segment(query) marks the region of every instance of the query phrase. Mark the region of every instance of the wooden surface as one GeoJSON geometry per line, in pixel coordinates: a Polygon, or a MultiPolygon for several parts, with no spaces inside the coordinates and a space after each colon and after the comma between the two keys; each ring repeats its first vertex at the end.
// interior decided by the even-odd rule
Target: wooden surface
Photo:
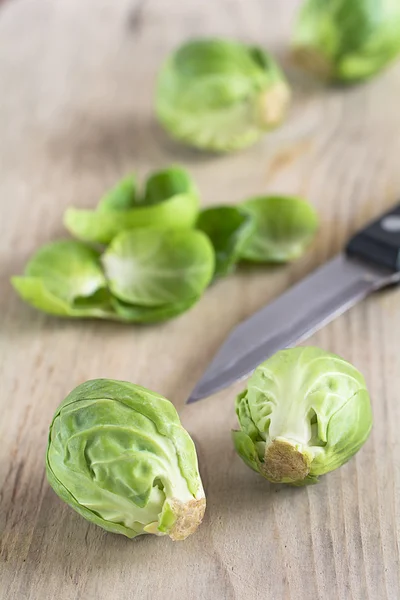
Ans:
{"type": "Polygon", "coordinates": [[[311,488],[293,489],[270,485],[252,472],[235,456],[229,432],[235,421],[232,399],[242,386],[237,385],[198,405],[184,408],[185,399],[229,329],[336,252],[353,230],[400,198],[400,64],[367,85],[345,90],[330,90],[288,70],[294,90],[294,103],[286,124],[255,147],[232,156],[214,157],[184,149],[168,140],[152,118],[154,76],[165,54],[180,41],[194,35],[223,34],[267,45],[283,58],[297,2],[290,0],[217,0],[210,2],[159,0],[9,0],[0,6],[0,228],[1,262],[0,317],[1,321],[0,376],[0,600],[75,600],[79,599],[224,600],[396,600],[400,598],[399,568],[400,452],[400,291],[390,291],[371,298],[314,336],[309,342],[343,355],[365,373],[372,394],[375,424],[370,440],[355,459],[311,488]],[[63,321],[40,314],[21,302],[11,288],[8,276],[21,272],[28,257],[43,243],[63,235],[61,220],[66,205],[94,206],[102,191],[133,169],[140,173],[178,161],[191,170],[201,189],[204,204],[238,201],[255,193],[276,191],[307,195],[321,214],[321,230],[311,251],[295,265],[273,270],[257,268],[242,272],[215,285],[191,312],[164,325],[139,328],[108,323],[63,321]],[[195,535],[180,544],[146,535],[133,542],[90,525],[58,499],[44,479],[44,457],[47,429],[55,407],[79,382],[96,377],[126,379],[159,391],[175,402],[184,423],[196,441],[208,505],[204,523],[195,535]]]}

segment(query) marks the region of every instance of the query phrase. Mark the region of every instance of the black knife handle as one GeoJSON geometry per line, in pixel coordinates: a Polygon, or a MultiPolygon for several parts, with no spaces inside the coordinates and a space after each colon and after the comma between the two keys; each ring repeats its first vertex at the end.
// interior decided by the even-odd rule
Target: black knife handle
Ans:
{"type": "Polygon", "coordinates": [[[390,269],[396,272],[400,272],[400,203],[392,209],[370,224],[363,230],[355,235],[349,242],[346,248],[347,255],[358,257],[362,259],[390,269]]]}

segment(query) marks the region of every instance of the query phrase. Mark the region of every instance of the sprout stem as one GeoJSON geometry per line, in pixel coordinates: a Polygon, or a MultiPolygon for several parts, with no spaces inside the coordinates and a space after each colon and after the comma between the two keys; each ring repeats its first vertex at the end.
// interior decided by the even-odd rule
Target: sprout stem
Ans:
{"type": "Polygon", "coordinates": [[[263,470],[266,477],[273,482],[285,482],[296,481],[305,479],[309,473],[312,458],[309,454],[303,453],[296,448],[292,443],[283,438],[279,439],[275,438],[271,443],[266,446],[264,457],[263,470]]]}
{"type": "Polygon", "coordinates": [[[206,506],[206,499],[204,497],[199,499],[194,499],[184,503],[175,498],[169,501],[172,509],[174,511],[177,518],[169,534],[170,538],[174,541],[180,541],[185,539],[197,529],[203,518],[206,506]]]}

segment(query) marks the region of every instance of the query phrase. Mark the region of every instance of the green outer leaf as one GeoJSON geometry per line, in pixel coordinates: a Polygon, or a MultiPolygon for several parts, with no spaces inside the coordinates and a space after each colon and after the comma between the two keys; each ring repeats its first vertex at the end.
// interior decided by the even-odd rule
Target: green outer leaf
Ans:
{"type": "Polygon", "coordinates": [[[372,0],[355,0],[351,3],[347,0],[306,0],[303,4],[295,27],[294,40],[294,50],[307,67],[338,81],[350,82],[369,78],[379,72],[400,54],[400,3],[396,0],[383,0],[379,2],[372,0]]]}
{"type": "Polygon", "coordinates": [[[196,297],[184,301],[167,304],[155,307],[143,306],[129,304],[115,298],[112,299],[112,306],[115,311],[116,317],[127,322],[148,324],[165,321],[174,318],[187,311],[191,308],[199,301],[200,297],[196,297]]]}
{"type": "Polygon", "coordinates": [[[194,225],[197,215],[199,202],[196,196],[189,194],[182,194],[173,197],[159,204],[146,206],[144,205],[127,211],[94,211],[69,208],[64,215],[64,226],[76,237],[91,242],[108,243],[121,232],[141,228],[166,228],[185,229],[194,225]]]}
{"type": "Polygon", "coordinates": [[[116,184],[111,190],[106,193],[100,201],[97,207],[99,211],[111,211],[120,210],[124,211],[134,207],[138,203],[137,192],[137,181],[135,175],[131,175],[126,177],[116,184]]]}
{"type": "Polygon", "coordinates": [[[239,208],[231,206],[222,206],[205,209],[201,212],[197,221],[196,227],[204,232],[210,239],[214,248],[216,259],[214,278],[225,276],[232,272],[243,248],[255,229],[255,224],[254,220],[250,214],[239,208]]]}
{"type": "Polygon", "coordinates": [[[20,277],[14,276],[11,280],[14,288],[23,300],[37,309],[53,315],[68,317],[93,317],[106,319],[114,317],[108,308],[102,301],[96,307],[96,303],[85,307],[74,304],[70,304],[50,291],[46,286],[43,280],[39,278],[24,276],[20,277]]]}
{"type": "Polygon", "coordinates": [[[282,73],[272,57],[260,48],[222,39],[204,39],[191,41],[182,45],[165,62],[159,74],[156,95],[156,112],[159,120],[172,137],[199,148],[222,152],[235,150],[252,144],[265,132],[281,122],[285,114],[290,94],[288,85],[282,73]]]}
{"type": "Polygon", "coordinates": [[[189,194],[198,198],[199,194],[196,186],[187,171],[177,166],[171,166],[169,168],[152,173],[148,178],[146,182],[142,204],[147,205],[152,205],[161,203],[166,199],[181,195],[189,194]]]}
{"type": "Polygon", "coordinates": [[[46,458],[46,472],[50,484],[58,495],[83,517],[109,531],[132,537],[148,532],[169,533],[176,520],[171,513],[171,499],[177,499],[184,503],[205,497],[198,469],[195,447],[190,437],[181,425],[175,409],[171,403],[161,396],[144,388],[125,382],[98,379],[86,382],[71,392],[58,408],[51,423],[46,458]]]}
{"type": "Polygon", "coordinates": [[[267,196],[250,199],[239,205],[255,219],[255,230],[241,252],[241,258],[251,261],[258,262],[283,263],[300,257],[312,240],[318,227],[318,217],[313,207],[306,201],[297,197],[277,196],[267,196]]]}
{"type": "Polygon", "coordinates": [[[234,445],[235,449],[238,454],[242,459],[246,465],[256,472],[260,472],[259,464],[259,460],[257,454],[254,443],[248,435],[243,431],[232,431],[232,438],[234,445]]]}
{"type": "Polygon", "coordinates": [[[277,440],[282,440],[292,445],[297,451],[310,459],[310,469],[306,479],[292,479],[282,476],[281,482],[296,485],[304,485],[317,482],[319,476],[338,468],[350,459],[362,446],[368,438],[372,425],[372,415],[369,397],[364,379],[356,368],[338,356],[314,347],[300,347],[278,352],[259,366],[249,380],[247,388],[236,398],[236,411],[243,436],[234,435],[234,441],[237,452],[247,464],[269,480],[268,466],[265,460],[265,451],[277,440]]]}
{"type": "Polygon", "coordinates": [[[105,278],[99,260],[99,253],[80,242],[69,240],[60,240],[46,245],[39,249],[27,264],[24,276],[11,278],[12,284],[21,297],[27,302],[35,307],[48,313],[63,316],[88,316],[105,317],[105,306],[108,302],[105,278]]]}
{"type": "Polygon", "coordinates": [[[119,299],[129,303],[152,307],[167,305],[189,301],[200,296],[211,280],[214,268],[214,252],[210,241],[203,232],[192,230],[178,231],[138,230],[131,232],[124,232],[114,239],[104,254],[102,260],[111,291],[119,299]]]}
{"type": "Polygon", "coordinates": [[[59,240],[42,246],[29,261],[25,269],[25,275],[41,279],[49,290],[69,303],[79,296],[90,296],[101,288],[106,286],[106,281],[99,260],[99,253],[82,243],[74,240],[59,240]]]}
{"type": "Polygon", "coordinates": [[[64,225],[72,235],[84,241],[107,244],[117,235],[121,232],[141,228],[158,228],[183,229],[192,227],[196,221],[199,205],[199,197],[197,188],[186,171],[179,167],[174,166],[155,172],[148,178],[142,199],[137,195],[136,182],[132,177],[124,179],[104,197],[96,210],[85,210],[72,207],[66,210],[64,217],[64,225]]]}

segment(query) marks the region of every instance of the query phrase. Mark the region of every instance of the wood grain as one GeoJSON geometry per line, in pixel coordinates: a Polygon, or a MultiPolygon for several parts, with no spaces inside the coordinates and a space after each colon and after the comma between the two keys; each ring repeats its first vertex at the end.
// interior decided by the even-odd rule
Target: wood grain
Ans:
{"type": "Polygon", "coordinates": [[[192,0],[84,0],[15,0],[0,7],[0,190],[1,205],[0,472],[0,600],[152,599],[261,600],[394,600],[399,599],[400,423],[400,294],[395,290],[371,297],[309,340],[354,362],[366,376],[372,393],[375,425],[368,443],[348,465],[324,478],[318,486],[298,490],[270,485],[245,467],[235,455],[228,430],[235,424],[233,401],[239,384],[196,406],[184,407],[184,400],[222,340],[233,326],[335,253],[354,230],[397,200],[400,188],[400,65],[394,67],[367,85],[346,89],[328,89],[292,71],[285,54],[297,3],[293,0],[221,0],[209,3],[192,0]],[[321,230],[312,250],[289,268],[244,270],[214,286],[191,312],[165,325],[141,328],[105,323],[64,321],[42,315],[20,302],[9,284],[10,274],[20,273],[27,258],[43,243],[64,235],[60,221],[66,205],[93,206],[103,191],[123,175],[135,169],[139,174],[178,161],[191,170],[201,189],[204,204],[235,202],[256,193],[276,191],[307,195],[321,214],[321,230]],[[146,536],[133,542],[89,525],[54,496],[44,477],[44,452],[48,426],[56,405],[79,383],[94,376],[127,379],[160,391],[176,403],[183,421],[196,440],[208,502],[205,521],[197,533],[181,544],[146,536]],[[161,61],[173,46],[192,35],[228,35],[270,46],[283,60],[294,88],[294,104],[286,125],[249,150],[230,156],[215,157],[188,150],[168,140],[153,120],[152,103],[155,74],[161,61]]]}

